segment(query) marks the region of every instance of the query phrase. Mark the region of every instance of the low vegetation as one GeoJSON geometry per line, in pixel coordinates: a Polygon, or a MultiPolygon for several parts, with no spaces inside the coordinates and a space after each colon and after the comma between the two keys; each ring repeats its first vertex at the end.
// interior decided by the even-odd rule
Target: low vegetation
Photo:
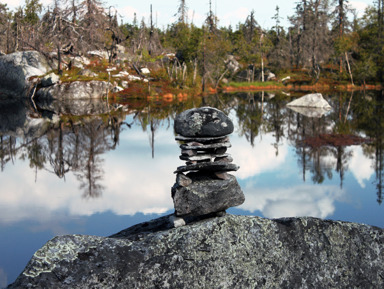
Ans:
{"type": "MultiPolygon", "coordinates": [[[[270,87],[277,88],[303,85],[330,88],[344,88],[351,85],[382,84],[384,72],[384,21],[383,12],[384,0],[379,0],[367,8],[363,16],[359,17],[351,8],[347,0],[335,0],[297,1],[295,11],[289,18],[291,26],[283,28],[280,24],[279,6],[272,17],[276,24],[270,29],[264,29],[258,24],[253,9],[243,22],[233,27],[220,27],[218,17],[209,9],[205,22],[199,28],[188,20],[187,1],[181,0],[175,10],[178,19],[162,30],[155,26],[151,14],[147,25],[144,19],[140,22],[135,18],[132,23],[118,23],[117,14],[113,9],[106,9],[100,0],[72,1],[55,1],[49,6],[43,6],[41,0],[26,0],[24,6],[10,11],[6,4],[0,4],[0,50],[6,53],[31,49],[37,50],[57,60],[57,73],[62,75],[61,81],[87,80],[94,79],[111,81],[111,75],[105,70],[114,66],[116,72],[123,71],[140,76],[138,69],[145,67],[150,68],[149,83],[132,83],[115,97],[125,97],[134,92],[141,95],[154,96],[161,94],[197,93],[230,88],[270,87]],[[81,56],[87,56],[89,51],[97,51],[104,56],[105,61],[95,58],[81,69],[72,66],[71,59],[81,56]],[[89,69],[94,75],[81,74],[82,69],[89,69]],[[272,72],[276,77],[275,81],[267,81],[272,72]]],[[[119,86],[123,79],[113,79],[119,86]]]]}

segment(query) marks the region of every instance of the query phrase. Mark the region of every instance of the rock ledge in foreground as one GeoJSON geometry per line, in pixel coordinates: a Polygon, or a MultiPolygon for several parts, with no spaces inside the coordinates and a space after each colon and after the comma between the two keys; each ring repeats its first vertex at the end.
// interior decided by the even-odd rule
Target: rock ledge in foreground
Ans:
{"type": "Polygon", "coordinates": [[[24,271],[9,288],[384,288],[384,229],[352,223],[328,221],[312,218],[289,218],[272,220],[249,216],[227,215],[219,218],[210,218],[193,222],[186,226],[168,229],[168,216],[135,226],[110,237],[71,235],[55,237],[34,254],[24,271]]]}

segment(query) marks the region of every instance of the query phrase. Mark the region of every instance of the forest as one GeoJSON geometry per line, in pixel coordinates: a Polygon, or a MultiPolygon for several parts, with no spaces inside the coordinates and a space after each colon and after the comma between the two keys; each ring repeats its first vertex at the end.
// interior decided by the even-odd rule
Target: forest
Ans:
{"type": "Polygon", "coordinates": [[[26,50],[36,50],[58,59],[59,63],[58,69],[61,73],[61,61],[65,55],[77,56],[84,55],[91,50],[101,50],[106,52],[110,63],[115,62],[119,57],[117,48],[123,46],[130,56],[129,60],[139,66],[152,66],[161,72],[176,85],[189,86],[201,83],[217,87],[223,79],[243,81],[263,81],[267,79],[265,72],[270,71],[279,76],[297,73],[312,83],[317,83],[322,77],[332,82],[356,84],[383,83],[384,45],[384,0],[374,0],[361,17],[352,9],[348,0],[302,0],[295,2],[295,13],[289,17],[289,27],[282,27],[279,6],[271,16],[275,24],[271,29],[264,29],[258,23],[253,9],[243,22],[235,26],[221,27],[220,21],[211,8],[207,12],[204,24],[199,28],[188,19],[188,1],[180,0],[175,10],[177,21],[168,24],[166,28],[160,29],[154,24],[152,13],[149,19],[137,19],[136,15],[131,23],[119,22],[116,10],[99,0],[76,0],[54,1],[52,5],[46,7],[38,0],[26,0],[25,5],[12,10],[5,4],[0,3],[0,51],[4,54],[26,50]],[[160,60],[172,54],[172,66],[156,65],[160,60]],[[233,69],[233,58],[239,66],[233,69]]]}

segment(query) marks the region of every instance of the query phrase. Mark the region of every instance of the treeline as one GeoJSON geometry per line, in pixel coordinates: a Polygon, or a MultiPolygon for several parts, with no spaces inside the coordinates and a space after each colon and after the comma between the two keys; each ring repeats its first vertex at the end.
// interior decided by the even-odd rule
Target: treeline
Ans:
{"type": "Polygon", "coordinates": [[[39,0],[26,0],[25,5],[10,12],[6,4],[0,4],[0,49],[5,53],[30,49],[53,54],[60,60],[63,54],[80,55],[94,49],[107,51],[110,63],[117,57],[117,44],[125,46],[128,52],[144,62],[153,62],[173,52],[176,57],[172,58],[173,66],[162,67],[173,81],[185,84],[185,75],[189,75],[195,84],[200,77],[202,82],[217,86],[223,78],[231,78],[240,71],[239,67],[248,72],[243,78],[249,81],[256,80],[264,81],[266,69],[278,73],[299,71],[305,72],[312,81],[316,82],[324,75],[330,75],[339,81],[347,81],[352,83],[383,82],[384,50],[383,44],[384,34],[384,0],[374,0],[373,5],[368,7],[362,17],[358,17],[356,11],[351,8],[348,0],[301,0],[296,2],[295,13],[289,17],[290,27],[282,27],[279,7],[276,7],[276,14],[271,16],[275,24],[270,30],[263,29],[258,23],[254,11],[241,23],[233,27],[221,27],[219,20],[210,7],[202,27],[198,27],[189,21],[187,4],[185,0],[180,0],[175,12],[178,17],[176,22],[168,25],[166,29],[160,29],[154,25],[152,17],[139,20],[135,17],[132,23],[119,23],[115,9],[105,8],[99,0],[69,0],[61,1],[55,0],[52,6],[43,7],[39,0]]]}

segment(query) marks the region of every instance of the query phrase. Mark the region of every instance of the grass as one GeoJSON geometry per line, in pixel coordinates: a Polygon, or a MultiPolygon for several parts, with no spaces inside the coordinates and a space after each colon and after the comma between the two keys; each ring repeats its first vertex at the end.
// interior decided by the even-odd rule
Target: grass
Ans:
{"type": "Polygon", "coordinates": [[[261,87],[276,86],[283,87],[283,84],[279,82],[273,81],[269,81],[263,82],[257,81],[259,82],[231,82],[226,85],[226,86],[238,88],[241,87],[249,87],[253,86],[257,87],[261,87]]]}

